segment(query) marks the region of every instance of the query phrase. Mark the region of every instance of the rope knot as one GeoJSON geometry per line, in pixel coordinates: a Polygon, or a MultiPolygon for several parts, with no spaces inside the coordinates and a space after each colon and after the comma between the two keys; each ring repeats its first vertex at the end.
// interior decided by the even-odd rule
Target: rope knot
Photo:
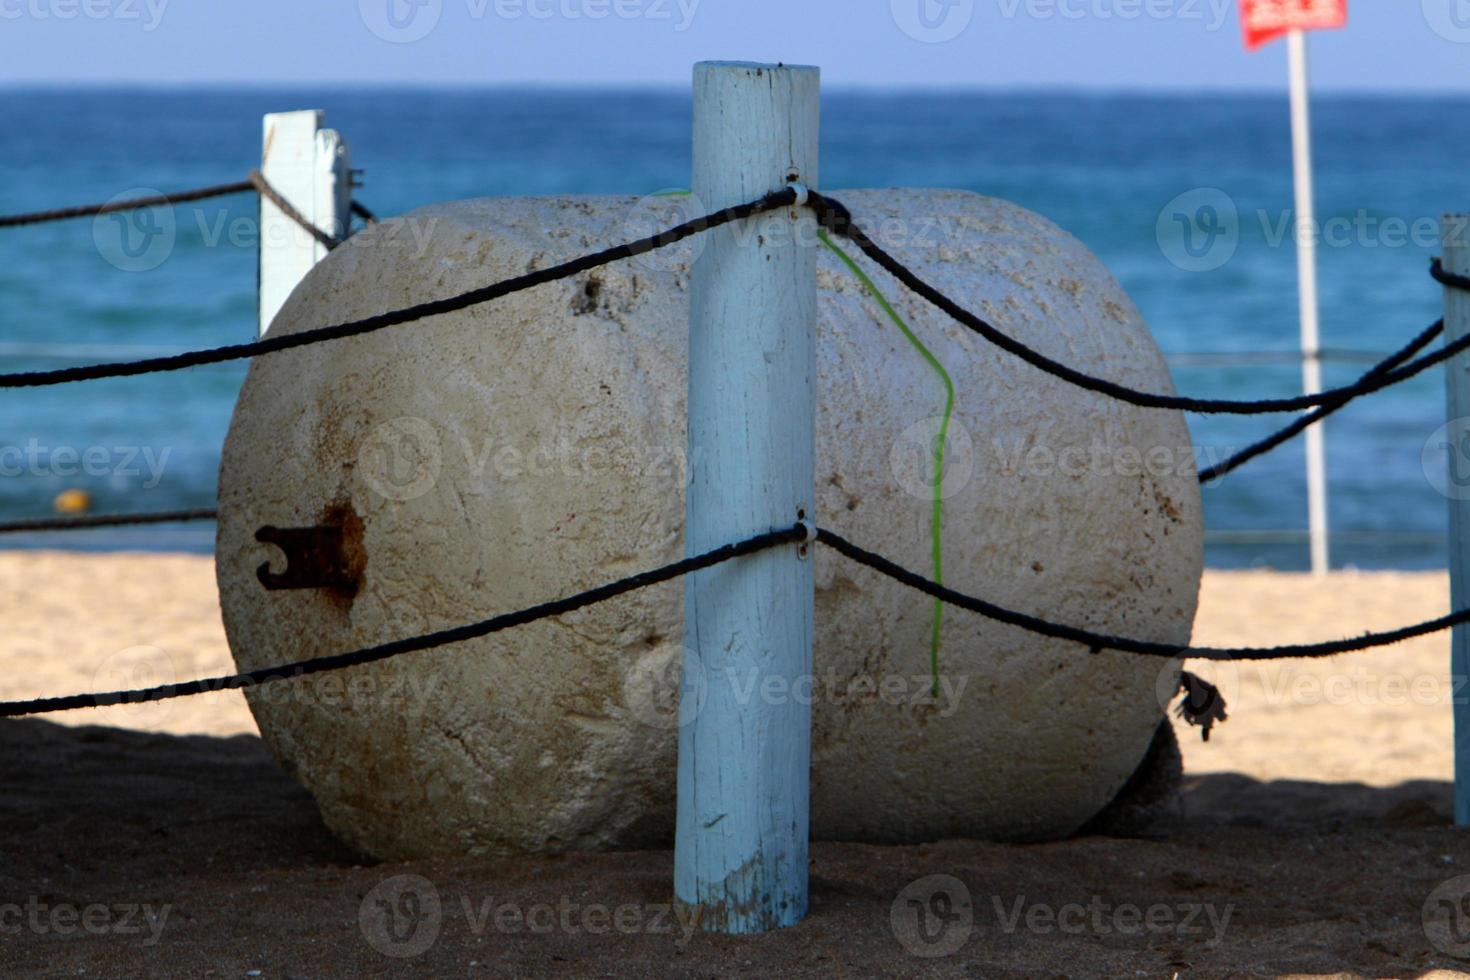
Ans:
{"type": "Polygon", "coordinates": [[[849,238],[855,221],[847,207],[839,201],[811,190],[809,197],[809,203],[815,210],[820,226],[838,235],[849,238]]]}

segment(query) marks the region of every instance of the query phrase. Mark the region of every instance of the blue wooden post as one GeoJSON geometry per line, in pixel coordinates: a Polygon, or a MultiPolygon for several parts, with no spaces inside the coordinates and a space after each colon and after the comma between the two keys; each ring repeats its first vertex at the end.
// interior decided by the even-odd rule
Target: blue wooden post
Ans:
{"type": "MultiPolygon", "coordinates": [[[[807,904],[811,708],[800,679],[811,675],[814,579],[811,564],[794,547],[775,549],[691,576],[686,583],[683,683],[688,714],[680,718],[675,897],[708,931],[749,934],[793,924],[804,916],[807,904]],[[697,712],[689,692],[704,687],[697,712]]],[[[711,231],[692,272],[688,404],[691,481],[687,493],[686,550],[690,555],[811,516],[814,491],[814,414],[817,235],[810,209],[788,209],[711,231]]],[[[819,76],[817,68],[703,62],[694,68],[693,193],[701,208],[709,211],[748,201],[794,180],[817,187],[819,76]]]]}
{"type": "MultiPolygon", "coordinates": [[[[1470,676],[1470,627],[1456,626],[1452,633],[1451,664],[1455,742],[1455,806],[1457,826],[1470,825],[1470,700],[1470,689],[1459,680],[1470,676]]],[[[1452,609],[1470,607],[1470,499],[1456,499],[1465,495],[1450,493],[1450,538],[1449,559],[1452,609]]],[[[1450,423],[1449,439],[1453,442],[1465,429],[1454,420],[1470,417],[1470,354],[1462,354],[1447,362],[1447,419],[1450,423]]],[[[1447,215],[1442,222],[1442,261],[1447,272],[1470,276],[1470,215],[1447,215]]],[[[1445,341],[1449,343],[1470,333],[1470,293],[1446,286],[1445,297],[1445,341]]],[[[1465,451],[1463,446],[1452,445],[1449,465],[1455,466],[1454,454],[1465,451]]]]}

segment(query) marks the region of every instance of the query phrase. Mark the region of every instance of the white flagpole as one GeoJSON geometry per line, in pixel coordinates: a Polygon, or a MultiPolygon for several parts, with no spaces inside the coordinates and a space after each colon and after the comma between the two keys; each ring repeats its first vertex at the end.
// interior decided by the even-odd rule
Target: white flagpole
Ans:
{"type": "MultiPolygon", "coordinates": [[[[1322,390],[1319,331],[1313,182],[1308,95],[1308,68],[1304,32],[1293,29],[1288,36],[1294,169],[1296,225],[1299,275],[1299,298],[1304,392],[1315,395],[1322,390]]],[[[1309,427],[1305,434],[1306,444],[1309,528],[1312,572],[1319,576],[1329,570],[1327,496],[1324,431],[1320,423],[1309,427]]]]}

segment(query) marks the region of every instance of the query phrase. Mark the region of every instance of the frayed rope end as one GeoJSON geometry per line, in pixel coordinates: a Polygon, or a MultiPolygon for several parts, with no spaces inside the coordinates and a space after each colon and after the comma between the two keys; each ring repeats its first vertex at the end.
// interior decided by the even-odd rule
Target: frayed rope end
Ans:
{"type": "Polygon", "coordinates": [[[1189,724],[1200,727],[1203,741],[1208,742],[1212,728],[1217,722],[1224,723],[1227,719],[1225,700],[1217,687],[1189,672],[1180,672],[1180,688],[1186,695],[1176,709],[1178,716],[1189,724]]]}

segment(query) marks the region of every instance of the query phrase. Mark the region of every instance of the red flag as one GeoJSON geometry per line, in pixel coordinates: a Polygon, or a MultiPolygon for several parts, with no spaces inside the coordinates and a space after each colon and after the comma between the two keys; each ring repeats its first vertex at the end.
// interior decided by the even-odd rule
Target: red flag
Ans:
{"type": "Polygon", "coordinates": [[[1346,0],[1241,0],[1241,16],[1247,50],[1253,50],[1294,30],[1306,30],[1340,28],[1347,24],[1346,0]]]}

